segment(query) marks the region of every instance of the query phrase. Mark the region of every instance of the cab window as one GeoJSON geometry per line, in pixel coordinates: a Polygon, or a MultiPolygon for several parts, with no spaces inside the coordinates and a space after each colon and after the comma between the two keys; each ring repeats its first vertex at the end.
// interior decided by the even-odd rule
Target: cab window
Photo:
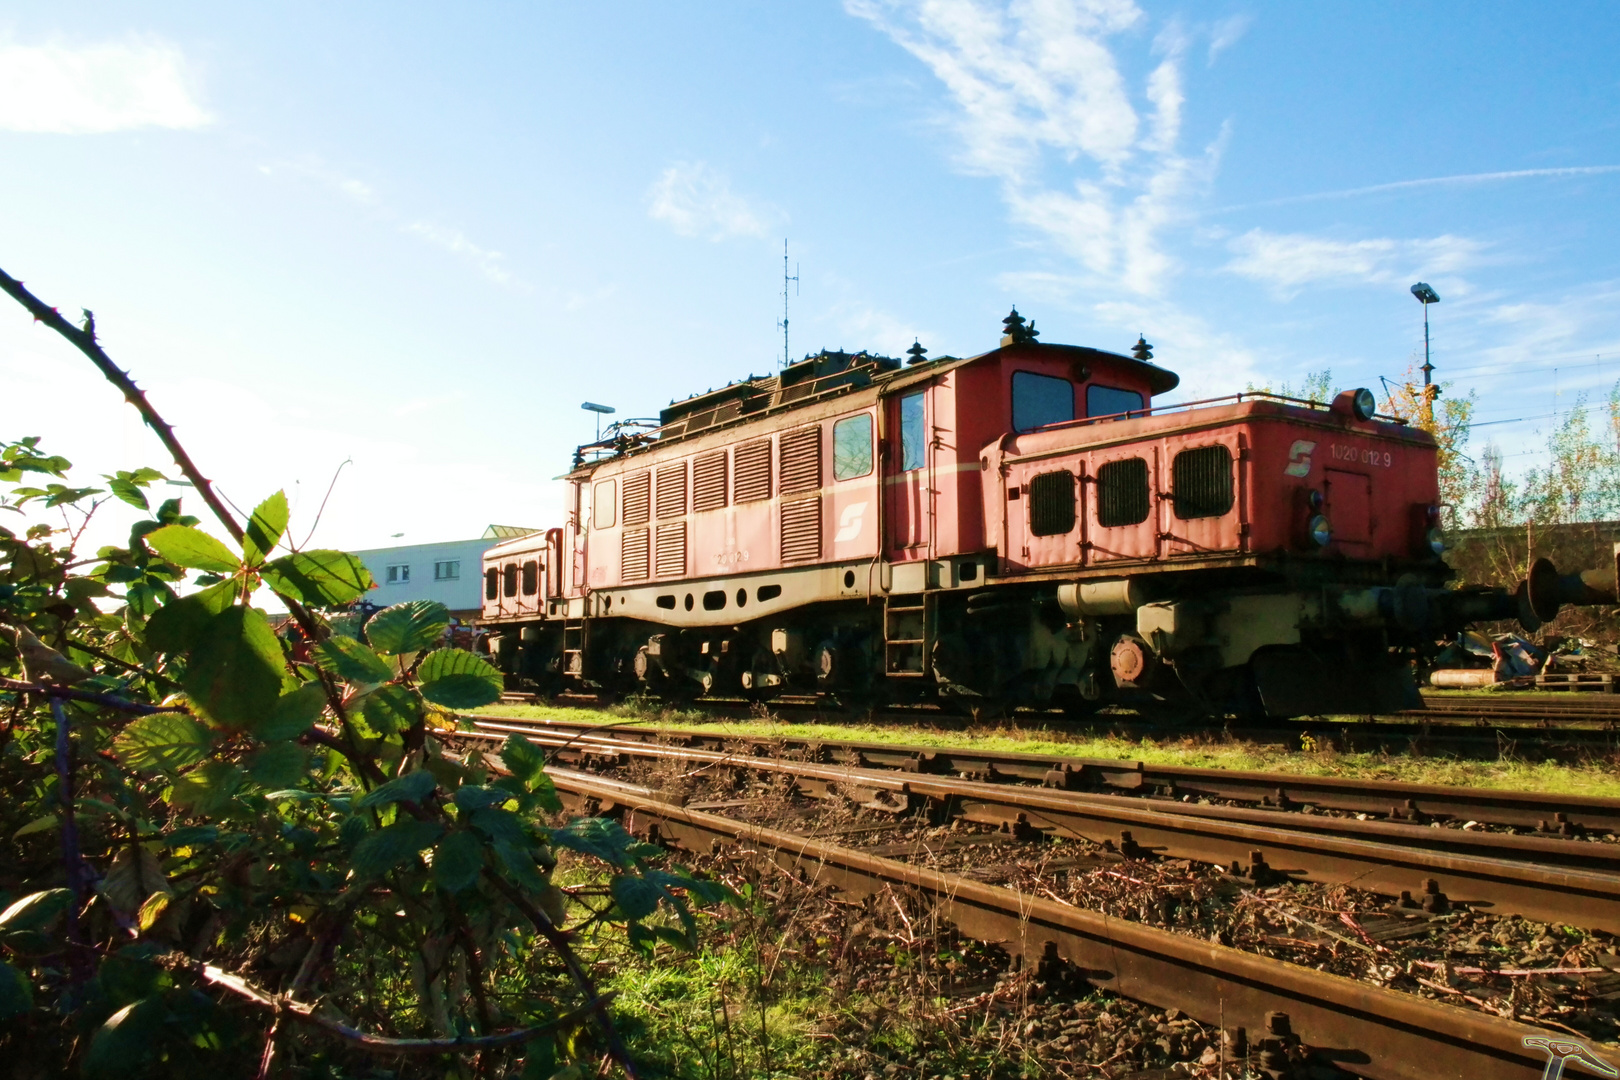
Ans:
{"type": "Polygon", "coordinates": [[[861,414],[837,421],[834,425],[833,434],[834,478],[839,481],[869,475],[873,467],[872,440],[872,415],[861,414]]]}
{"type": "Polygon", "coordinates": [[[901,444],[901,471],[910,471],[924,468],[926,463],[926,446],[927,440],[925,414],[924,391],[901,397],[899,404],[901,444]]]}
{"type": "Polygon", "coordinates": [[[1086,401],[1087,415],[1091,417],[1106,416],[1142,409],[1144,405],[1142,396],[1139,392],[1093,384],[1087,387],[1086,401]]]}
{"type": "Polygon", "coordinates": [[[1011,375],[1013,428],[1021,432],[1075,419],[1073,385],[1066,379],[1019,370],[1011,375]]]}
{"type": "Polygon", "coordinates": [[[612,528],[616,521],[616,480],[610,479],[595,484],[593,490],[593,504],[591,525],[598,528],[612,528]]]}

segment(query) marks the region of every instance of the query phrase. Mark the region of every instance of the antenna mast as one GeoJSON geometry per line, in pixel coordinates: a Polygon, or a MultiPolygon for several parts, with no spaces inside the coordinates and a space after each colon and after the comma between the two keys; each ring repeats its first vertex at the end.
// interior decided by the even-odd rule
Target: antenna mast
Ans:
{"type": "Polygon", "coordinates": [[[790,364],[788,307],[789,297],[788,286],[791,281],[794,285],[794,292],[797,296],[799,277],[797,264],[793,267],[794,273],[790,276],[788,272],[789,265],[788,242],[785,237],[784,246],[783,294],[784,315],[779,324],[784,336],[784,351],[782,365],[783,369],[790,364]]]}

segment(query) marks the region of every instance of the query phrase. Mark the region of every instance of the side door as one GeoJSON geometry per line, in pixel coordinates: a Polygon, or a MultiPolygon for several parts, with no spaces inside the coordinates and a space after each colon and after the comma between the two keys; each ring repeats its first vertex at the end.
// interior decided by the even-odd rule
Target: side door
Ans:
{"type": "Polygon", "coordinates": [[[892,562],[926,558],[932,522],[929,503],[931,492],[929,432],[929,396],[926,389],[918,388],[889,399],[888,450],[884,458],[884,487],[887,555],[892,562]]]}

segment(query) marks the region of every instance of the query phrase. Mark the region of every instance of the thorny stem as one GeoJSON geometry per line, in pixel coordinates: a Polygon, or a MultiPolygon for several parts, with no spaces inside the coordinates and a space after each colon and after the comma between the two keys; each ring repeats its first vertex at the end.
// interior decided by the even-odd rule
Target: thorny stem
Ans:
{"type": "Polygon", "coordinates": [[[0,689],[17,692],[49,695],[54,703],[64,700],[72,700],[139,715],[149,715],[159,713],[188,713],[189,709],[178,705],[154,706],[128,701],[116,696],[0,677],[0,689]]]}
{"type": "Polygon", "coordinates": [[[69,960],[76,984],[87,981],[90,975],[78,917],[86,902],[86,882],[74,812],[72,752],[69,720],[59,697],[52,696],[51,707],[56,724],[55,757],[59,797],[63,814],[62,831],[62,850],[67,886],[73,893],[74,899],[66,914],[66,933],[70,946],[69,960]]]}

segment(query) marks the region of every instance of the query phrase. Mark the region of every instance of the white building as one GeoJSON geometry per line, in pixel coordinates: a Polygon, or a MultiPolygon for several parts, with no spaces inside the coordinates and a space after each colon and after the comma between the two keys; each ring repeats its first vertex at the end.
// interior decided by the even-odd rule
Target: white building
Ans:
{"type": "Polygon", "coordinates": [[[536,530],[510,526],[490,525],[480,538],[355,551],[378,585],[364,597],[367,602],[383,607],[409,600],[433,600],[444,604],[455,618],[467,621],[476,617],[481,609],[481,558],[486,550],[500,541],[528,534],[536,530]]]}

